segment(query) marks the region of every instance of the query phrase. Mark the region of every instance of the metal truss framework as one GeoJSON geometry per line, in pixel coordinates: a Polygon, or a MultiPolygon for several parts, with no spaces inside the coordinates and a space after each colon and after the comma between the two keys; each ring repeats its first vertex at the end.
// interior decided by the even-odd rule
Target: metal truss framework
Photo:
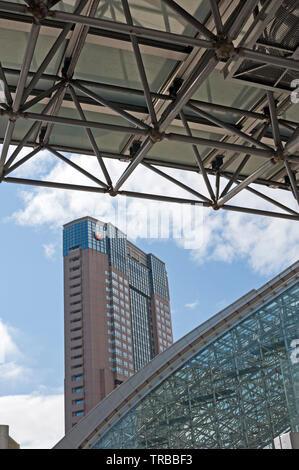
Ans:
{"type": "Polygon", "coordinates": [[[205,22],[201,22],[173,0],[161,0],[163,5],[197,31],[195,37],[134,25],[129,0],[122,0],[122,11],[127,23],[104,20],[99,15],[99,5],[104,8],[110,2],[95,0],[78,0],[72,12],[56,9],[61,0],[26,0],[26,4],[0,1],[0,20],[15,21],[21,26],[31,26],[23,62],[18,71],[0,63],[0,77],[4,98],[0,104],[0,119],[6,119],[5,133],[1,136],[2,148],[0,159],[0,182],[23,184],[54,188],[73,189],[117,196],[122,195],[153,200],[202,205],[206,207],[295,220],[299,220],[298,212],[250,186],[253,183],[268,187],[291,191],[299,205],[299,189],[296,173],[299,163],[299,124],[281,117],[286,110],[295,105],[290,101],[290,93],[278,85],[287,72],[299,73],[298,50],[290,51],[278,46],[261,43],[261,36],[283,4],[283,0],[260,1],[254,0],[244,1],[210,0],[210,14],[205,22]],[[90,33],[97,35],[116,38],[120,41],[130,42],[136,62],[142,90],[76,78],[76,67],[86,41],[90,33]],[[231,81],[236,73],[247,75],[237,68],[246,61],[253,61],[255,65],[251,69],[271,66],[281,76],[274,86],[265,87],[265,94],[248,110],[192,99],[195,93],[216,68],[224,66],[226,80],[231,81]],[[89,186],[12,177],[12,172],[45,149],[91,180],[93,185],[89,186]],[[165,51],[184,51],[184,61],[179,62],[159,92],[151,92],[147,76],[142,49],[144,45],[165,51]],[[122,190],[122,186],[140,165],[177,185],[194,197],[190,199],[122,190]],[[162,141],[183,143],[193,149],[195,165],[178,163],[165,159],[151,158],[148,154],[155,145],[162,141]],[[57,145],[51,140],[55,129],[61,125],[85,129],[90,147],[83,150],[71,144],[57,145]],[[30,69],[42,27],[60,31],[52,46],[34,72],[30,69]],[[244,189],[279,208],[280,212],[262,210],[232,205],[227,203],[244,189]],[[102,151],[94,134],[98,129],[127,135],[127,144],[113,152],[102,151]],[[197,172],[203,176],[205,196],[199,188],[192,188],[164,172],[161,167],[197,172]],[[99,174],[91,174],[64,155],[70,152],[96,156],[99,166],[99,174]],[[105,110],[127,121],[129,125],[109,124],[105,122],[88,120],[84,112],[92,105],[100,115],[105,110]],[[105,163],[108,157],[129,163],[118,180],[113,183],[105,163]],[[147,106],[129,105],[101,95],[101,90],[144,99],[147,106]],[[203,125],[223,134],[220,140],[198,137],[193,132],[193,123],[203,125]],[[47,74],[47,68],[59,50],[63,52],[56,74],[47,74]],[[22,121],[31,123],[22,138],[14,138],[15,127],[22,121]],[[61,108],[66,102],[79,118],[64,117],[60,115],[61,108]],[[244,173],[245,166],[256,158],[259,163],[248,173],[244,173]],[[180,125],[186,133],[171,132],[170,125],[180,125]],[[27,147],[34,147],[27,155],[18,159],[20,151],[27,147]],[[226,113],[230,118],[230,122],[217,118],[217,112],[226,113]],[[235,3],[230,16],[225,15],[225,6],[235,3]],[[239,158],[239,163],[233,172],[228,169],[229,165],[239,158]],[[203,146],[211,150],[203,157],[199,149],[203,146]],[[44,106],[41,112],[33,112],[36,104],[44,106]],[[246,22],[246,33],[236,42],[246,22]],[[17,84],[10,83],[7,77],[17,77],[17,84]],[[9,155],[10,145],[16,145],[15,150],[9,155]],[[221,180],[228,182],[221,192],[221,180]],[[215,187],[209,179],[215,176],[215,187]],[[51,82],[48,89],[44,84],[51,82]]]}
{"type": "Polygon", "coordinates": [[[95,435],[85,443],[85,448],[122,448],[126,449],[139,448],[155,449],[160,448],[173,449],[204,448],[258,448],[271,447],[276,436],[290,428],[290,422],[296,418],[288,413],[290,409],[294,410],[294,396],[292,372],[284,372],[285,365],[290,363],[290,344],[299,332],[296,305],[298,301],[298,281],[295,285],[274,298],[206,347],[184,363],[156,388],[152,390],[135,405],[130,407],[125,414],[99,436],[95,435]],[[288,409],[287,401],[293,405],[288,409]]]}

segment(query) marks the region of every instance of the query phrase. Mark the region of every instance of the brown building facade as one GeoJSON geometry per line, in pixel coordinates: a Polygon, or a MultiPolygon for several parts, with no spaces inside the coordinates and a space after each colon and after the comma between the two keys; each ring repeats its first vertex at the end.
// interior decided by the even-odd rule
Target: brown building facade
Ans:
{"type": "Polygon", "coordinates": [[[156,355],[171,345],[173,341],[167,276],[164,263],[152,254],[147,254],[128,241],[125,234],[111,224],[105,224],[89,216],[69,223],[64,226],[64,290],[65,332],[65,426],[66,432],[118,385],[144,366],[156,355]]]}

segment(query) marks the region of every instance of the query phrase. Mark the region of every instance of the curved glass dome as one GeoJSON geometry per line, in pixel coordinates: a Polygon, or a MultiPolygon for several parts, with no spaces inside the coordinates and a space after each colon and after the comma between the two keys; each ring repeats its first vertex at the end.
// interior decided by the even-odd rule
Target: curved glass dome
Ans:
{"type": "Polygon", "coordinates": [[[191,332],[153,360],[145,367],[109,395],[57,444],[56,448],[132,449],[227,448],[262,448],[271,446],[275,437],[286,430],[299,431],[299,401],[299,376],[296,345],[299,337],[299,284],[298,279],[299,261],[292,266],[258,290],[254,290],[191,332]]]}

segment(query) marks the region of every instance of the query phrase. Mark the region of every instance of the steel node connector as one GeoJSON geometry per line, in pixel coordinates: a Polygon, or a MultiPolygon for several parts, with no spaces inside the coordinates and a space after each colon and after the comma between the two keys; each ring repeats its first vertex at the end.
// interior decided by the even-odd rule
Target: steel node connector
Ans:
{"type": "Polygon", "coordinates": [[[154,143],[162,141],[164,137],[165,133],[161,133],[160,131],[156,129],[152,129],[150,135],[151,139],[154,143]]]}
{"type": "Polygon", "coordinates": [[[227,59],[233,56],[236,52],[236,50],[232,42],[231,42],[226,39],[219,39],[219,40],[215,42],[215,50],[216,56],[219,60],[223,59],[227,59]]]}

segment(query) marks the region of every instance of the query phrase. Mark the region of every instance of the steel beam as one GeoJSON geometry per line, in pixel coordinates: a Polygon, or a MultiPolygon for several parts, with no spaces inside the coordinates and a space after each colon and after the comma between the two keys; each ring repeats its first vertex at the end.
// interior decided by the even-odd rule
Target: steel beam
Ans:
{"type": "Polygon", "coordinates": [[[299,156],[291,155],[290,156],[286,156],[285,158],[288,162],[293,163],[299,164],[299,156]]]}
{"type": "Polygon", "coordinates": [[[210,0],[210,5],[214,21],[218,37],[220,37],[222,36],[224,32],[223,25],[219,9],[219,4],[218,6],[217,0],[210,0]]]}
{"type": "MultiPolygon", "coordinates": [[[[164,160],[146,157],[142,160],[146,163],[156,166],[167,168],[187,171],[195,173],[201,173],[197,165],[190,165],[182,163],[168,162],[164,160]]],[[[85,155],[94,156],[94,152],[90,149],[80,149],[67,145],[51,144],[51,147],[60,152],[73,153],[81,155],[85,155]]],[[[272,188],[275,188],[283,190],[290,191],[289,185],[279,181],[268,179],[259,178],[254,182],[257,184],[272,188]]],[[[131,159],[128,155],[121,153],[103,151],[102,154],[103,158],[114,159],[124,163],[131,159]]],[[[233,173],[226,171],[221,171],[220,176],[230,180],[233,176],[233,173]]],[[[215,171],[208,168],[206,168],[207,175],[215,176],[215,171]]],[[[35,147],[36,143],[29,140],[26,145],[29,147],[35,147]]],[[[238,178],[239,180],[243,181],[247,176],[240,174],[238,178]]],[[[18,141],[12,140],[11,145],[18,145],[18,141]]],[[[4,140],[0,138],[0,144],[4,140]]]]}
{"type": "MultiPolygon", "coordinates": [[[[5,168],[6,169],[11,165],[23,147],[25,147],[30,137],[35,130],[37,130],[39,123],[35,122],[28,131],[25,135],[19,142],[16,148],[6,163],[5,168]]],[[[51,98],[43,110],[43,113],[47,113],[55,101],[59,96],[61,92],[61,88],[60,87],[57,91],[51,98]]]]}
{"type": "Polygon", "coordinates": [[[162,177],[166,179],[180,187],[186,191],[189,192],[198,198],[206,202],[211,204],[213,202],[208,199],[208,198],[197,191],[193,189],[176,179],[153,166],[142,161],[142,165],[162,177]]]}
{"type": "MultiPolygon", "coordinates": [[[[146,47],[161,49],[168,51],[168,50],[176,56],[176,53],[185,55],[189,52],[187,49],[188,45],[177,44],[173,41],[171,42],[166,40],[162,41],[158,39],[151,39],[142,36],[138,39],[140,44],[146,47]]],[[[0,18],[11,20],[15,20],[12,11],[15,8],[18,15],[18,22],[28,24],[32,18],[32,15],[29,16],[28,12],[23,5],[14,4],[2,1],[0,1],[0,5],[5,5],[4,9],[0,6],[0,18]]],[[[124,42],[129,42],[129,32],[119,32],[111,30],[108,31],[105,27],[99,28],[92,27],[91,35],[98,37],[109,38],[124,42]]],[[[50,28],[54,31],[56,29],[63,29],[63,23],[70,23],[75,24],[75,21],[57,21],[55,17],[55,12],[50,12],[47,18],[43,20],[43,26],[50,28]]],[[[151,31],[153,29],[147,28],[151,31]]]]}
{"type": "MultiPolygon", "coordinates": [[[[58,115],[59,111],[60,108],[64,98],[66,90],[66,86],[61,86],[59,89],[59,93],[56,100],[54,100],[53,104],[50,109],[49,112],[50,115],[58,115]]],[[[45,126],[43,126],[44,122],[43,121],[39,124],[37,132],[40,137],[42,137],[42,141],[44,145],[45,144],[48,143],[50,136],[54,126],[54,124],[49,124],[45,126]],[[45,127],[45,131],[43,135],[42,134],[41,130],[42,131],[43,127],[45,127]]]]}
{"type": "Polygon", "coordinates": [[[244,168],[251,156],[249,155],[245,155],[245,157],[244,157],[235,171],[231,179],[230,179],[225,187],[222,192],[220,197],[222,197],[226,195],[233,184],[233,183],[237,181],[238,177],[242,170],[244,168]]]}
{"type": "MultiPolygon", "coordinates": [[[[18,81],[15,95],[13,101],[11,105],[11,110],[14,114],[19,110],[27,77],[37,40],[40,28],[40,25],[33,23],[31,29],[27,45],[23,62],[18,81]]],[[[3,171],[4,166],[7,155],[8,150],[15,126],[15,120],[12,118],[10,118],[6,128],[5,137],[2,149],[0,161],[0,178],[2,177],[3,171]]]]}
{"type": "MultiPolygon", "coordinates": [[[[274,17],[277,11],[283,2],[283,0],[278,0],[266,1],[259,10],[258,13],[253,16],[252,15],[258,2],[253,1],[245,1],[243,7],[243,14],[241,10],[239,17],[242,21],[242,15],[246,22],[250,16],[253,20],[249,25],[246,31],[238,45],[249,49],[254,48],[257,40],[262,36],[263,32],[269,23],[274,17]],[[244,11],[248,8],[246,12],[244,11]]],[[[224,68],[224,76],[226,77],[233,78],[234,74],[238,69],[243,60],[242,56],[237,57],[233,55],[224,68]]],[[[232,40],[236,39],[236,36],[231,38],[232,40]]],[[[240,28],[237,33],[239,35],[240,28]]],[[[236,52],[240,49],[238,48],[235,52],[236,52]]]]}
{"type": "Polygon", "coordinates": [[[163,3],[167,5],[170,8],[177,14],[180,16],[188,23],[192,26],[207,39],[210,40],[215,40],[217,39],[215,35],[193,16],[191,15],[174,1],[175,0],[163,0],[163,3]]]}
{"type": "MultiPolygon", "coordinates": [[[[54,14],[56,20],[68,23],[69,22],[86,25],[95,28],[116,32],[135,35],[140,38],[144,38],[162,41],[168,43],[172,43],[185,46],[193,46],[208,49],[213,49],[214,45],[212,41],[190,37],[178,34],[176,34],[139,26],[130,26],[126,24],[105,20],[98,18],[90,18],[80,15],[59,11],[55,11],[54,14]]],[[[0,9],[1,7],[1,1],[0,3],[0,9]]]]}
{"type": "Polygon", "coordinates": [[[191,104],[187,104],[187,108],[191,110],[196,114],[213,123],[218,126],[239,137],[255,146],[268,150],[272,148],[258,141],[253,137],[246,134],[240,130],[235,126],[225,122],[196,107],[191,104]]]}
{"type": "Polygon", "coordinates": [[[240,183],[229,192],[227,193],[223,196],[217,201],[217,206],[222,206],[229,200],[237,194],[243,189],[253,182],[260,176],[273,166],[276,162],[275,161],[271,159],[271,160],[265,163],[240,183]]]}
{"type": "MultiPolygon", "coordinates": [[[[267,118],[263,113],[217,104],[191,99],[189,103],[201,109],[205,109],[218,112],[217,111],[243,117],[247,117],[263,121],[267,118]]],[[[139,96],[144,96],[144,91],[137,89],[119,86],[103,83],[80,79],[76,81],[84,86],[88,86],[92,88],[98,88],[114,92],[139,96]]],[[[151,92],[151,97],[161,100],[168,101],[173,101],[176,99],[169,95],[161,93],[151,92]]],[[[279,119],[279,124],[286,127],[289,130],[294,131],[294,127],[299,123],[283,119],[279,119]]],[[[41,79],[44,80],[49,80],[53,81],[62,79],[58,75],[42,74],[41,79]]],[[[3,68],[4,73],[15,76],[21,73],[17,70],[13,69],[7,68],[3,68]]],[[[28,77],[34,76],[34,72],[29,72],[28,77]]]]}
{"type": "MultiPolygon", "coordinates": [[[[245,110],[241,110],[236,108],[209,103],[196,100],[190,100],[186,105],[191,104],[199,108],[232,115],[232,116],[247,117],[264,121],[268,117],[262,114],[245,110]]],[[[33,98],[20,108],[23,112],[28,109],[44,97],[46,97],[55,86],[55,89],[58,85],[57,83],[52,88],[42,91],[36,89],[32,91],[33,98]]],[[[110,102],[117,105],[125,110],[142,113],[147,113],[148,111],[144,105],[139,104],[137,105],[125,103],[124,101],[111,101],[110,102]]],[[[125,87],[116,87],[107,85],[107,89],[113,91],[119,92],[120,91],[125,95],[130,94],[130,90],[135,92],[135,89],[132,90],[125,87]]],[[[77,97],[81,105],[91,105],[95,106],[96,104],[93,100],[85,96],[81,95],[77,97]]],[[[151,97],[167,101],[174,101],[174,98],[167,95],[156,93],[151,93],[151,97]]],[[[193,115],[186,113],[186,117],[190,122],[206,124],[206,120],[198,121],[198,118],[193,115]]],[[[286,121],[291,124],[285,124],[290,131],[295,129],[289,125],[296,126],[297,123],[286,121]]],[[[81,84],[86,82],[91,86],[96,86],[93,82],[77,80],[81,84]]],[[[63,79],[51,75],[51,80],[57,80],[62,83],[63,79]]],[[[13,94],[15,91],[15,87],[11,86],[10,85],[9,90],[13,94]]],[[[136,96],[144,96],[144,92],[139,89],[140,93],[136,96]]],[[[66,96],[64,99],[67,101],[71,101],[70,97],[66,96]]],[[[283,124],[285,121],[281,119],[278,123],[283,124]]],[[[105,83],[103,85],[104,89],[106,89],[105,83]]],[[[103,110],[99,109],[100,113],[103,110]]]]}
{"type": "MultiPolygon", "coordinates": [[[[209,180],[207,173],[200,155],[196,145],[192,145],[193,151],[198,165],[208,191],[213,202],[214,201],[215,203],[216,198],[209,180]]],[[[192,133],[190,129],[189,125],[183,111],[180,114],[180,116],[186,131],[188,135],[192,137],[192,133]]]]}
{"type": "Polygon", "coordinates": [[[255,189],[248,186],[245,189],[255,195],[261,198],[287,212],[288,212],[293,215],[299,216],[299,213],[288,207],[280,203],[276,200],[275,200],[255,189]]]}
{"type": "Polygon", "coordinates": [[[274,156],[274,150],[269,150],[259,149],[252,147],[246,147],[246,146],[219,141],[210,140],[192,136],[192,137],[174,133],[165,134],[165,138],[171,141],[181,142],[186,143],[216,148],[223,150],[234,151],[248,154],[266,158],[270,158],[274,156]]]}
{"type": "MultiPolygon", "coordinates": [[[[226,205],[226,201],[243,189],[254,192],[248,185],[252,182],[269,185],[274,184],[283,189],[290,189],[289,185],[267,179],[263,179],[259,176],[277,161],[271,158],[277,153],[266,145],[258,143],[253,136],[245,134],[243,130],[201,111],[203,109],[233,114],[245,118],[263,120],[267,118],[264,114],[217,105],[192,100],[193,94],[214,68],[220,55],[218,38],[173,0],[163,0],[168,5],[202,34],[206,34],[207,40],[140,27],[134,25],[127,0],[122,0],[127,24],[93,18],[90,8],[96,8],[98,0],[90,0],[88,10],[78,15],[78,6],[74,14],[60,11],[50,13],[41,23],[42,27],[58,28],[62,30],[54,44],[56,48],[49,50],[52,59],[66,37],[65,32],[73,27],[79,31],[79,44],[74,44],[76,35],[72,34],[73,39],[68,56],[72,65],[66,78],[70,79],[84,42],[89,28],[94,28],[92,33],[97,36],[111,31],[114,36],[120,33],[125,41],[131,39],[142,84],[144,91],[103,84],[95,84],[96,87],[124,93],[131,93],[140,96],[144,95],[154,129],[124,111],[121,104],[108,101],[92,91],[93,82],[76,80],[73,84],[80,92],[81,96],[76,96],[72,87],[69,88],[75,106],[82,120],[47,115],[45,110],[41,114],[23,112],[57,90],[62,92],[62,87],[57,83],[48,90],[43,90],[26,104],[23,110],[20,105],[28,91],[27,99],[34,88],[34,84],[46,77],[55,82],[59,79],[60,70],[56,75],[45,74],[45,61],[38,69],[37,73],[30,72],[29,68],[40,25],[33,25],[31,31],[23,65],[16,90],[15,98],[12,102],[14,114],[9,113],[7,108],[0,112],[1,116],[7,116],[12,120],[8,123],[3,144],[4,150],[7,154],[9,144],[13,142],[13,131],[16,120],[25,118],[36,121],[21,141],[12,156],[5,165],[6,156],[0,158],[0,164],[4,173],[4,178],[38,152],[39,146],[12,166],[13,160],[41,123],[51,124],[48,129],[55,124],[78,126],[85,128],[95,156],[100,157],[117,158],[123,161],[132,160],[113,188],[107,179],[108,186],[64,156],[59,154],[61,159],[102,186],[102,193],[109,193],[113,196],[118,194],[141,198],[173,202],[182,201],[198,205],[197,199],[183,199],[151,194],[144,194],[132,191],[119,191],[122,185],[140,163],[203,201],[205,207],[217,208],[216,199],[208,177],[212,173],[216,178],[217,196],[221,176],[231,178],[228,184],[237,183],[236,187],[228,193],[227,185],[219,200],[221,208],[253,213],[254,209],[238,208],[226,205]],[[184,82],[176,97],[166,95],[168,82],[161,88],[162,93],[150,93],[139,45],[144,36],[149,43],[154,39],[156,45],[163,42],[208,49],[184,82]],[[201,118],[206,119],[250,143],[253,147],[199,138],[192,136],[187,119],[181,110],[188,102],[191,107],[201,107],[196,111],[201,118]],[[114,132],[123,132],[144,137],[145,141],[134,156],[99,151],[91,130],[96,128],[114,132]],[[145,157],[154,144],[164,139],[192,144],[199,170],[194,166],[151,159],[145,157]],[[201,160],[197,145],[247,154],[233,175],[221,168],[218,172],[204,167],[205,163],[201,160]],[[113,110],[137,127],[114,126],[86,120],[80,100],[84,103],[90,104],[94,101],[113,110]],[[151,165],[151,164],[183,169],[202,173],[212,200],[180,181],[151,165]],[[270,160],[249,176],[240,174],[251,154],[270,160]],[[180,114],[185,118],[184,125],[188,135],[167,133],[167,129],[180,114]],[[170,102],[169,106],[159,110],[159,122],[152,102],[155,98],[170,102]],[[27,77],[31,77],[31,89],[26,86],[27,77]]],[[[237,38],[243,24],[251,13],[253,4],[257,4],[257,0],[251,0],[238,5],[238,15],[233,14],[233,20],[223,25],[217,0],[210,0],[210,6],[214,19],[218,36],[224,34],[230,38],[237,38]]],[[[262,64],[272,64],[278,67],[299,70],[299,62],[293,59],[251,50],[252,42],[243,41],[235,51],[236,61],[248,58],[262,64]]],[[[298,128],[284,149],[285,167],[289,169],[292,190],[299,203],[297,183],[290,165],[290,161],[297,163],[297,156],[293,154],[298,146],[298,128]]],[[[32,15],[25,6],[0,0],[0,7],[17,15],[21,13],[21,21],[28,23],[32,20],[32,15]]],[[[277,149],[281,149],[278,120],[273,95],[268,93],[270,112],[274,138],[277,149]]],[[[250,27],[250,35],[245,33],[246,38],[266,24],[271,16],[267,3],[260,11],[250,27]],[[263,18],[264,9],[267,13],[267,17],[263,18]]],[[[277,202],[278,207],[288,212],[287,216],[298,217],[298,213],[277,202]]],[[[50,182],[53,187],[78,189],[82,185],[66,185],[50,182]]],[[[182,63],[175,72],[179,76],[186,77],[182,63]]],[[[195,50],[190,56],[193,67],[195,63],[194,57],[204,52],[195,50]]],[[[276,203],[272,199],[257,192],[255,193],[269,202],[276,203]]],[[[59,146],[51,146],[51,152],[59,153],[59,146]]],[[[95,191],[93,187],[85,187],[80,190],[88,190],[95,191]]],[[[6,75],[6,70],[0,68],[0,80],[2,71],[6,75]]],[[[13,94],[13,86],[7,90],[13,94]]],[[[12,18],[10,13],[2,16],[12,18]]],[[[35,182],[41,186],[46,182],[35,182]]],[[[44,60],[49,62],[48,54],[44,60]]],[[[275,7],[280,1],[275,0],[275,7]]],[[[36,141],[29,144],[36,145],[36,141]]]]}
{"type": "Polygon", "coordinates": [[[43,99],[48,97],[62,86],[62,82],[60,81],[58,81],[58,82],[48,89],[43,91],[26,103],[21,107],[21,111],[23,112],[30,108],[41,101],[43,99]]]}
{"type": "MultiPolygon", "coordinates": [[[[202,109],[205,109],[213,111],[218,111],[242,117],[249,117],[260,120],[265,120],[266,116],[262,113],[237,108],[198,100],[191,99],[189,103],[202,109]]],[[[98,88],[114,92],[139,96],[144,96],[144,92],[143,90],[125,87],[104,83],[81,79],[78,79],[77,82],[84,86],[92,88],[98,88]]],[[[175,101],[175,98],[167,94],[152,92],[151,90],[151,97],[161,100],[168,101],[175,101]]],[[[55,81],[62,79],[58,75],[42,74],[41,79],[55,81]]],[[[3,68],[3,70],[6,74],[19,75],[19,71],[8,68],[3,68]]],[[[280,119],[280,123],[283,124],[296,126],[297,123],[280,119]]],[[[34,77],[34,72],[29,72],[27,76],[34,77]]]]}
{"type": "Polygon", "coordinates": [[[166,116],[161,119],[159,123],[159,128],[160,132],[164,132],[180,112],[184,106],[194,94],[200,86],[206,79],[215,68],[218,62],[218,60],[214,52],[215,51],[206,51],[202,57],[194,71],[191,76],[182,86],[180,90],[174,103],[170,104],[167,111],[166,116]]]}
{"type": "Polygon", "coordinates": [[[280,133],[278,121],[277,116],[276,104],[275,103],[273,92],[267,91],[267,95],[269,106],[271,122],[272,132],[277,152],[278,151],[282,151],[282,146],[280,133]]]}
{"type": "MultiPolygon", "coordinates": [[[[79,58],[82,48],[87,36],[89,28],[87,25],[83,27],[79,25],[75,25],[60,64],[58,74],[60,70],[61,75],[67,80],[68,80],[72,77],[74,70],[79,58]]],[[[87,5],[84,9],[84,14],[88,16],[92,16],[95,14],[98,4],[98,0],[90,0],[87,5]]],[[[65,87],[58,99],[53,106],[52,115],[58,115],[60,107],[62,105],[66,90],[65,87]]],[[[46,131],[44,137],[44,143],[48,143],[53,128],[53,124],[47,124],[46,131]]]]}
{"type": "Polygon", "coordinates": [[[140,129],[149,129],[149,126],[133,116],[122,109],[114,103],[107,100],[101,96],[87,89],[81,85],[77,80],[74,80],[70,83],[78,90],[95,101],[106,107],[110,109],[119,115],[132,124],[137,126],[140,129]]]}
{"type": "Polygon", "coordinates": [[[229,30],[228,35],[230,39],[231,40],[235,40],[240,32],[243,25],[248,19],[249,18],[258,2],[258,0],[246,0],[242,8],[233,23],[229,30]]]}
{"type": "Polygon", "coordinates": [[[284,160],[284,164],[289,178],[293,194],[299,206],[299,190],[298,188],[296,179],[293,173],[290,165],[287,160],[284,160]]]}
{"type": "Polygon", "coordinates": [[[253,66],[239,72],[234,73],[234,77],[240,77],[240,76],[248,74],[261,69],[267,66],[267,64],[261,64],[259,65],[253,66]]]}
{"type": "Polygon", "coordinates": [[[39,146],[33,150],[24,157],[14,164],[6,168],[4,168],[4,176],[6,176],[12,172],[25,163],[40,151],[42,147],[40,146],[39,146]]]}
{"type": "Polygon", "coordinates": [[[219,199],[220,185],[220,174],[219,169],[217,172],[216,170],[215,181],[215,192],[216,204],[219,199]]]}
{"type": "Polygon", "coordinates": [[[119,189],[133,172],[137,166],[152,147],[153,147],[154,143],[150,137],[147,137],[146,139],[134,156],[134,158],[130,163],[117,182],[114,187],[115,191],[118,191],[119,189]]]}
{"type": "Polygon", "coordinates": [[[21,70],[14,99],[12,106],[12,110],[15,112],[18,111],[22,101],[24,89],[26,84],[27,79],[30,66],[34,52],[38,37],[40,29],[40,25],[33,23],[31,28],[30,35],[28,41],[24,59],[21,70]]]}
{"type": "MultiPolygon", "coordinates": [[[[91,192],[104,194],[107,193],[107,189],[90,186],[85,186],[61,183],[46,181],[42,181],[20,178],[7,177],[2,180],[8,183],[20,184],[50,188],[76,190],[87,192],[91,192]]],[[[139,198],[149,200],[155,200],[163,202],[170,202],[175,203],[196,205],[208,208],[210,204],[191,199],[175,198],[161,195],[157,195],[128,191],[119,191],[117,195],[139,198]]],[[[221,209],[251,214],[274,217],[296,221],[299,221],[299,215],[297,216],[293,215],[248,208],[238,207],[240,206],[223,205],[221,209]]]]}
{"type": "Polygon", "coordinates": [[[266,54],[258,51],[247,49],[242,47],[237,49],[237,54],[241,57],[272,65],[283,68],[287,68],[293,70],[299,71],[299,61],[279,56],[275,56],[270,54],[266,54]]]}
{"type": "Polygon", "coordinates": [[[228,205],[224,205],[220,208],[226,210],[227,210],[244,213],[256,215],[267,216],[277,218],[286,219],[295,221],[299,221],[299,215],[297,216],[289,214],[285,214],[277,212],[268,211],[256,209],[249,208],[245,208],[237,206],[228,205]]]}
{"type": "Polygon", "coordinates": [[[9,88],[5,74],[1,62],[0,63],[0,79],[2,80],[4,89],[4,92],[6,100],[8,106],[11,106],[13,102],[13,100],[9,90],[9,88]]]}
{"type": "MultiPolygon", "coordinates": [[[[65,59],[70,59],[66,69],[64,73],[67,79],[72,78],[75,68],[80,56],[83,47],[89,31],[90,26],[85,26],[75,25],[74,29],[67,48],[65,54],[65,59]]],[[[94,17],[96,13],[99,2],[99,0],[90,0],[87,5],[83,14],[87,17],[94,17]]]]}
{"type": "Polygon", "coordinates": [[[147,193],[143,193],[131,191],[126,191],[122,190],[117,192],[117,195],[121,195],[123,196],[139,198],[148,200],[152,200],[164,202],[169,202],[183,204],[189,204],[198,206],[209,207],[212,205],[203,201],[198,201],[198,199],[187,199],[167,196],[161,195],[156,195],[147,193]]]}
{"type": "MultiPolygon", "coordinates": [[[[217,62],[215,55],[212,51],[207,51],[201,59],[198,65],[192,75],[185,83],[178,94],[175,102],[169,105],[164,116],[159,120],[159,132],[163,133],[171,123],[176,116],[202,83],[215,67],[217,62]]],[[[132,161],[117,182],[114,188],[117,192],[152,147],[155,143],[149,136],[137,152],[132,161]]]]}
{"type": "Polygon", "coordinates": [[[9,120],[7,124],[2,147],[2,151],[0,161],[0,180],[1,180],[6,159],[8,151],[12,137],[15,126],[15,121],[13,120],[9,120]]]}
{"type": "MultiPolygon", "coordinates": [[[[225,195],[229,190],[232,185],[236,180],[244,167],[252,155],[248,154],[242,159],[242,161],[237,168],[232,177],[227,184],[221,194],[221,197],[225,195]]],[[[259,140],[264,136],[268,128],[268,124],[267,121],[264,125],[253,134],[253,137],[259,140]]],[[[229,160],[234,160],[239,157],[239,153],[235,153],[229,160]]],[[[221,169],[223,170],[228,167],[230,163],[226,161],[226,163],[222,165],[221,169]]]]}
{"type": "MultiPolygon", "coordinates": [[[[32,186],[36,186],[48,188],[62,189],[77,190],[87,192],[92,192],[104,194],[108,193],[107,189],[90,186],[76,185],[72,184],[60,183],[48,181],[42,181],[30,179],[9,177],[5,177],[3,181],[8,183],[21,184],[32,186]]],[[[210,207],[210,204],[193,199],[188,199],[159,195],[129,191],[121,191],[116,194],[122,196],[134,197],[149,200],[154,200],[164,202],[168,202],[184,204],[188,204],[206,207],[210,207]]]]}
{"type": "MultiPolygon", "coordinates": [[[[85,128],[86,132],[98,161],[107,182],[108,186],[112,186],[112,182],[102,157],[101,152],[100,152],[94,137],[90,128],[85,128]]],[[[69,89],[76,108],[82,120],[86,121],[86,118],[72,86],[70,86],[69,89]]]]}
{"type": "MultiPolygon", "coordinates": [[[[47,67],[55,55],[61,45],[62,45],[71,29],[73,25],[70,23],[65,26],[46,55],[43,61],[37,70],[34,74],[29,84],[24,91],[23,102],[24,103],[39,80],[47,67]]],[[[81,12],[88,0],[81,0],[78,6],[75,11],[76,14],[81,12]]]]}
{"type": "MultiPolygon", "coordinates": [[[[132,35],[130,37],[131,39],[133,50],[135,57],[140,77],[144,92],[144,96],[147,104],[148,109],[151,119],[152,124],[156,129],[158,126],[158,124],[156,115],[151,96],[151,94],[146,74],[141,54],[137,37],[132,35]]],[[[122,0],[122,3],[126,19],[128,25],[133,26],[133,22],[128,2],[127,0],[122,0]]]]}
{"type": "Polygon", "coordinates": [[[299,148],[299,125],[296,130],[293,133],[293,134],[287,143],[284,151],[286,155],[290,155],[296,152],[299,148]]]}
{"type": "Polygon", "coordinates": [[[55,150],[50,146],[49,145],[45,147],[49,152],[50,152],[79,172],[97,184],[107,189],[108,188],[106,184],[84,169],[67,158],[60,153],[55,150]]]}
{"type": "Polygon", "coordinates": [[[140,129],[131,127],[101,123],[93,121],[84,121],[76,119],[70,118],[65,118],[58,116],[50,116],[50,115],[34,113],[30,112],[22,113],[21,112],[20,116],[26,119],[43,122],[49,122],[49,123],[66,125],[75,126],[90,128],[100,129],[115,132],[129,133],[144,136],[148,135],[148,131],[144,129],[140,129]]]}
{"type": "Polygon", "coordinates": [[[3,181],[10,183],[27,185],[32,186],[36,186],[49,188],[62,189],[74,190],[88,192],[92,192],[104,194],[107,193],[107,189],[97,187],[93,186],[85,186],[72,184],[62,183],[47,181],[42,181],[30,179],[21,178],[7,177],[3,181]]]}

